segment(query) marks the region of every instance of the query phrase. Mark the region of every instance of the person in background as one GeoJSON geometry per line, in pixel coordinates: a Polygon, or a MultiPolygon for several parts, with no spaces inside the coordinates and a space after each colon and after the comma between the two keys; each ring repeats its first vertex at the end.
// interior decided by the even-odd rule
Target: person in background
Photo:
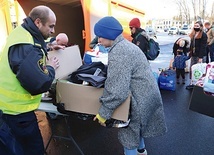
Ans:
{"type": "Polygon", "coordinates": [[[95,47],[98,43],[98,37],[96,36],[90,43],[89,45],[90,49],[94,49],[95,47]]]}
{"type": "Polygon", "coordinates": [[[98,37],[97,36],[90,42],[89,47],[93,50],[91,51],[98,50],[98,52],[107,53],[108,53],[109,48],[107,48],[98,43],[98,37]]]}
{"type": "Polygon", "coordinates": [[[190,56],[186,56],[184,53],[182,48],[181,48],[177,50],[177,53],[174,59],[173,64],[173,68],[175,68],[176,72],[177,85],[178,84],[180,84],[180,75],[182,78],[182,83],[185,84],[185,74],[186,60],[190,59],[190,56]]]}
{"type": "MultiPolygon", "coordinates": [[[[191,40],[190,49],[191,58],[190,61],[190,79],[192,78],[191,75],[192,74],[191,69],[192,65],[199,63],[205,63],[206,61],[206,52],[207,40],[207,36],[205,32],[203,30],[203,23],[200,21],[196,21],[198,22],[195,22],[193,29],[189,36],[191,40]]],[[[187,87],[186,85],[186,89],[193,89],[194,85],[193,86],[191,82],[187,87]]]]}
{"type": "Polygon", "coordinates": [[[31,10],[28,17],[24,19],[24,21],[22,25],[15,28],[8,37],[6,44],[1,53],[0,68],[1,73],[0,76],[0,108],[3,112],[2,119],[10,129],[6,131],[15,137],[15,141],[9,141],[20,148],[13,150],[7,148],[4,144],[0,142],[0,154],[3,155],[9,154],[22,155],[44,155],[44,146],[43,141],[38,124],[36,116],[34,112],[39,106],[41,99],[41,94],[48,91],[55,77],[55,71],[59,66],[59,60],[55,57],[51,57],[47,59],[47,55],[46,44],[44,40],[51,36],[55,32],[54,27],[56,23],[56,17],[54,12],[47,6],[40,5],[31,10]]]}
{"type": "Polygon", "coordinates": [[[214,61],[214,27],[211,27],[207,33],[206,33],[208,38],[207,41],[208,46],[207,44],[207,46],[209,53],[208,55],[207,53],[207,57],[206,61],[207,63],[212,62],[214,61]],[[210,57],[210,61],[209,59],[210,57]]]}
{"type": "MultiPolygon", "coordinates": [[[[204,24],[204,31],[207,35],[207,36],[209,40],[208,33],[209,29],[210,31],[211,26],[210,22],[206,21],[204,24]]],[[[209,63],[210,53],[210,48],[208,44],[209,44],[207,41],[206,52],[206,63],[209,63]]]]}
{"type": "Polygon", "coordinates": [[[150,38],[147,34],[145,30],[141,28],[141,24],[139,18],[133,18],[129,23],[129,27],[131,32],[132,42],[133,43],[139,47],[144,53],[146,53],[149,45],[148,42],[149,38],[150,38]]]}
{"type": "Polygon", "coordinates": [[[182,49],[184,55],[188,55],[187,54],[189,51],[189,47],[190,43],[187,39],[183,38],[179,37],[181,38],[178,38],[175,42],[173,46],[173,53],[175,58],[177,54],[177,50],[179,49],[182,49]]]}
{"type": "Polygon", "coordinates": [[[210,30],[211,26],[210,22],[208,21],[207,20],[204,24],[204,32],[206,33],[210,30]]]}
{"type": "Polygon", "coordinates": [[[162,98],[155,78],[153,74],[150,66],[143,52],[135,45],[122,36],[123,29],[118,20],[111,16],[107,16],[100,19],[94,26],[94,32],[97,37],[98,35],[98,42],[104,46],[109,47],[108,62],[107,79],[106,79],[103,93],[100,98],[101,106],[98,113],[94,118],[94,121],[98,120],[101,125],[106,126],[106,122],[110,119],[113,113],[128,97],[131,93],[130,114],[129,116],[130,120],[129,125],[123,128],[119,128],[118,138],[124,149],[125,155],[146,155],[147,153],[145,148],[144,137],[151,137],[163,135],[167,131],[165,121],[162,98]]]}
{"type": "Polygon", "coordinates": [[[65,33],[59,33],[56,37],[55,39],[54,37],[50,39],[50,43],[47,44],[47,47],[49,51],[54,50],[64,49],[66,46],[67,48],[68,40],[69,42],[68,37],[65,33]]]}

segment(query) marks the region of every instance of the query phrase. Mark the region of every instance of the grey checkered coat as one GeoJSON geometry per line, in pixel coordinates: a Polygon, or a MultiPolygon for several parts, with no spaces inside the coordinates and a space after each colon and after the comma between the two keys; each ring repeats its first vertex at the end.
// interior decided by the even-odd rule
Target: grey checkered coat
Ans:
{"type": "Polygon", "coordinates": [[[149,64],[145,56],[141,50],[137,46],[125,39],[120,34],[114,41],[113,45],[110,49],[108,59],[108,70],[107,77],[103,94],[100,99],[102,105],[99,110],[99,114],[105,119],[109,119],[116,108],[122,103],[123,103],[130,93],[132,95],[130,119],[131,119],[130,123],[128,127],[119,129],[118,138],[123,146],[129,149],[133,149],[138,147],[140,141],[140,137],[152,137],[161,135],[165,133],[167,129],[166,128],[162,99],[160,93],[156,80],[153,74],[149,64]]]}

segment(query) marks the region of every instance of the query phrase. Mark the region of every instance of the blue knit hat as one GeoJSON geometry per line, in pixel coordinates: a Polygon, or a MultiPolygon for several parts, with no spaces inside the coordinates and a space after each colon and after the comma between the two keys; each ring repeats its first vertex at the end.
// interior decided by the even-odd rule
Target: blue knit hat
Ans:
{"type": "Polygon", "coordinates": [[[111,16],[106,16],[108,17],[104,17],[97,22],[94,27],[94,32],[96,36],[111,40],[115,40],[123,31],[122,25],[120,24],[118,20],[111,16]]]}

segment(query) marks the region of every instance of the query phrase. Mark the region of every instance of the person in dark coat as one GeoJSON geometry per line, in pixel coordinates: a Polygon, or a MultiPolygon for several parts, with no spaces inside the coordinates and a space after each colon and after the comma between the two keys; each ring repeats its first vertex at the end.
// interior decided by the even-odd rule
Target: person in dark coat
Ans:
{"type": "Polygon", "coordinates": [[[177,51],[178,49],[183,51],[183,54],[186,56],[189,51],[190,43],[187,39],[181,37],[179,38],[175,41],[175,42],[173,46],[173,53],[175,58],[177,54],[177,51]]]}
{"type": "MultiPolygon", "coordinates": [[[[190,49],[191,60],[190,65],[190,79],[192,78],[191,75],[192,73],[191,68],[194,64],[201,63],[206,63],[206,56],[207,38],[208,38],[206,33],[203,30],[203,23],[200,21],[196,21],[198,22],[195,22],[193,29],[189,36],[191,40],[190,49]]],[[[186,89],[191,89],[195,86],[190,83],[190,85],[186,86],[186,89]]]]}
{"type": "Polygon", "coordinates": [[[147,52],[149,44],[148,41],[150,37],[147,34],[145,30],[141,28],[141,24],[139,18],[133,18],[129,23],[129,27],[131,32],[132,42],[133,43],[136,45],[145,53],[147,52]]]}
{"type": "Polygon", "coordinates": [[[95,38],[91,41],[89,45],[90,49],[94,49],[95,47],[98,43],[98,37],[96,35],[95,38]]]}
{"type": "MultiPolygon", "coordinates": [[[[0,140],[0,155],[44,155],[44,145],[38,124],[36,115],[34,111],[39,107],[42,93],[47,92],[51,86],[55,78],[55,71],[59,66],[59,60],[55,57],[51,57],[47,58],[48,54],[47,53],[46,44],[44,40],[51,36],[55,32],[54,27],[56,23],[56,17],[54,12],[47,6],[40,5],[32,9],[29,14],[29,17],[25,18],[23,24],[15,28],[8,36],[6,44],[0,53],[0,72],[1,70],[0,77],[0,108],[3,112],[2,118],[5,131],[4,136],[9,138],[4,140],[9,140],[9,142],[0,140]],[[8,146],[14,146],[11,148],[8,146]],[[6,144],[10,143],[10,145],[6,144]]],[[[1,130],[0,134],[2,134],[1,130]]]]}
{"type": "Polygon", "coordinates": [[[162,135],[166,132],[167,128],[166,127],[162,100],[159,88],[148,61],[147,60],[145,54],[135,45],[122,36],[123,29],[118,20],[111,16],[107,16],[99,20],[94,27],[94,32],[97,37],[98,35],[98,42],[104,46],[109,48],[107,77],[106,79],[103,93],[100,99],[101,106],[94,120],[98,120],[101,125],[106,126],[106,121],[110,119],[113,113],[129,96],[131,93],[130,114],[129,116],[130,120],[129,125],[123,128],[119,128],[118,138],[124,149],[125,155],[131,155],[135,154],[143,155],[147,155],[144,142],[144,137],[152,137],[162,135]]]}

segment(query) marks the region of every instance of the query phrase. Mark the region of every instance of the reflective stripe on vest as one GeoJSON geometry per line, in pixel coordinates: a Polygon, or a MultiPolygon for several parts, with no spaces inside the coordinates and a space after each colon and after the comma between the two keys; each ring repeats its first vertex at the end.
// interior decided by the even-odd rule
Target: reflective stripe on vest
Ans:
{"type": "MultiPolygon", "coordinates": [[[[0,58],[0,71],[2,72],[0,75],[0,109],[4,112],[2,113],[10,114],[14,115],[26,112],[32,111],[38,108],[39,105],[41,100],[41,94],[39,95],[32,95],[21,86],[19,81],[17,80],[16,76],[12,71],[9,64],[8,59],[8,51],[11,46],[14,45],[22,43],[27,44],[34,44],[33,38],[32,37],[28,31],[23,28],[23,27],[19,26],[11,32],[11,33],[8,37],[7,42],[1,53],[0,58]]],[[[46,57],[44,51],[42,51],[43,55],[43,60],[45,64],[46,57]]],[[[38,46],[40,45],[35,45],[38,46]]]]}

